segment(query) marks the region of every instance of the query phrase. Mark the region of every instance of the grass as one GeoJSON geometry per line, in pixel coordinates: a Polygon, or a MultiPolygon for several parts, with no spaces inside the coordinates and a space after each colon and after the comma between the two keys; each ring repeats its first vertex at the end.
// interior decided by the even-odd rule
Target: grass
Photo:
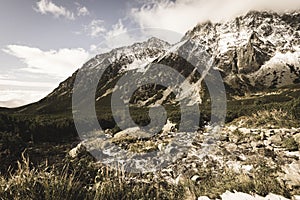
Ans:
{"type": "Polygon", "coordinates": [[[285,138],[283,141],[283,147],[287,149],[285,150],[292,151],[298,151],[299,149],[298,143],[297,143],[293,137],[289,137],[291,138],[285,138]]]}
{"type": "Polygon", "coordinates": [[[99,199],[103,200],[126,199],[183,199],[184,189],[182,186],[169,185],[169,184],[163,181],[154,183],[152,182],[130,180],[131,174],[126,174],[120,167],[118,170],[110,169],[104,166],[98,166],[97,172],[87,180],[86,176],[93,173],[86,165],[92,164],[89,162],[79,162],[67,164],[60,168],[45,165],[43,166],[33,167],[28,158],[23,157],[22,162],[18,162],[18,168],[14,173],[10,173],[9,177],[0,176],[0,199],[6,200],[17,199],[33,199],[46,200],[55,199],[59,200],[78,199],[99,199]]]}
{"type": "Polygon", "coordinates": [[[54,168],[52,169],[46,167],[42,169],[32,168],[31,169],[29,160],[23,157],[23,161],[18,163],[18,167],[17,171],[12,174],[7,178],[1,177],[0,180],[0,193],[1,199],[56,199],[60,200],[67,199],[82,199],[87,192],[83,185],[76,178],[74,173],[68,173],[68,168],[67,166],[61,171],[54,168]]]}
{"type": "Polygon", "coordinates": [[[236,139],[233,141],[237,144],[238,144],[242,141],[247,138],[247,135],[239,130],[240,129],[237,129],[233,131],[232,134],[233,139],[236,139]]]}
{"type": "Polygon", "coordinates": [[[214,170],[208,168],[200,170],[201,178],[198,184],[193,184],[191,181],[187,182],[186,187],[190,187],[192,192],[199,196],[207,196],[213,199],[220,198],[219,194],[220,195],[227,191],[234,191],[243,192],[249,194],[256,194],[264,196],[269,195],[267,194],[272,193],[284,196],[288,198],[292,198],[290,192],[283,183],[279,182],[276,178],[276,174],[279,169],[269,167],[266,162],[263,158],[258,160],[254,163],[251,164],[255,165],[250,174],[240,173],[236,172],[229,168],[214,170]]]}
{"type": "Polygon", "coordinates": [[[291,114],[286,111],[284,111],[281,109],[273,109],[271,110],[260,110],[255,112],[248,116],[244,116],[236,119],[231,123],[236,124],[238,124],[242,126],[254,128],[266,128],[270,127],[277,128],[282,128],[286,127],[288,128],[295,127],[299,127],[298,122],[294,115],[291,114]]]}
{"type": "Polygon", "coordinates": [[[249,174],[236,172],[231,169],[226,167],[222,168],[218,167],[213,161],[208,161],[207,167],[198,166],[200,179],[196,182],[190,180],[190,176],[189,172],[185,173],[177,184],[172,184],[166,181],[162,178],[155,177],[152,173],[146,174],[131,174],[127,173],[119,166],[113,169],[100,164],[96,164],[85,158],[77,158],[74,160],[68,160],[62,167],[43,165],[34,168],[28,159],[23,156],[22,161],[18,163],[18,169],[8,176],[0,176],[0,199],[6,200],[15,199],[59,199],[73,199],[94,200],[99,199],[104,200],[125,199],[158,199],[174,199],[179,200],[191,197],[207,196],[211,198],[217,198],[226,191],[237,191],[251,194],[255,193],[264,196],[273,193],[290,198],[291,194],[284,184],[276,179],[276,173],[280,169],[268,166],[267,161],[263,158],[258,158],[252,162],[253,168],[249,174]]]}

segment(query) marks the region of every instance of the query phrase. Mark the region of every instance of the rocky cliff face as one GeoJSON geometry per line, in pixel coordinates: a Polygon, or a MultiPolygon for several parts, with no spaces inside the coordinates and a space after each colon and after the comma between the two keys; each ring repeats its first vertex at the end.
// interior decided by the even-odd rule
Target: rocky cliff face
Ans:
{"type": "Polygon", "coordinates": [[[257,12],[253,11],[244,16],[238,17],[231,21],[224,23],[213,24],[210,22],[200,24],[190,31],[186,33],[184,39],[190,39],[195,41],[200,45],[206,46],[204,47],[216,57],[216,65],[219,70],[223,72],[225,82],[239,94],[244,94],[245,92],[261,90],[268,88],[274,88],[299,82],[299,43],[299,25],[295,24],[300,21],[300,16],[297,12],[282,15],[270,12],[257,12]]]}

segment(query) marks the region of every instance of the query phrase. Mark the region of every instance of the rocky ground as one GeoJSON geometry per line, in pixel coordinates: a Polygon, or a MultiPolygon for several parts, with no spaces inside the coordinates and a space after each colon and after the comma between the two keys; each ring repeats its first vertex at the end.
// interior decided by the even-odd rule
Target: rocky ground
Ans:
{"type": "MultiPolygon", "coordinates": [[[[281,199],[290,198],[299,199],[300,189],[300,154],[299,150],[300,144],[300,128],[296,127],[280,128],[271,124],[266,124],[249,128],[245,122],[252,120],[249,116],[248,121],[244,118],[238,119],[218,129],[214,129],[214,137],[211,137],[213,127],[209,126],[198,132],[191,143],[188,152],[184,153],[174,162],[163,169],[150,173],[146,173],[138,178],[130,178],[129,182],[133,180],[140,182],[158,182],[163,180],[172,185],[183,185],[188,189],[186,195],[186,199],[206,199],[211,198],[234,199],[281,199]],[[273,194],[282,195],[277,196],[273,194]],[[261,196],[268,196],[264,198],[261,196]]],[[[163,132],[147,140],[138,138],[144,134],[139,128],[125,130],[111,136],[109,141],[114,144],[131,152],[138,153],[142,153],[154,151],[165,151],[168,143],[171,141],[175,134],[173,125],[169,123],[163,132]]],[[[71,157],[76,157],[79,152],[85,150],[84,146],[80,144],[75,148],[70,151],[71,157]]]]}

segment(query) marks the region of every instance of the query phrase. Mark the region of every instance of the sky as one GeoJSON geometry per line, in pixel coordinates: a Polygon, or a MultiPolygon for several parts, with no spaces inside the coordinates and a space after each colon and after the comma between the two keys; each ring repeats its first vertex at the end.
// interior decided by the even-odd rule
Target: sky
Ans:
{"type": "Polygon", "coordinates": [[[236,16],[241,15],[251,10],[269,10],[284,12],[300,8],[300,0],[175,0],[45,0],[0,0],[0,103],[0,107],[16,107],[37,101],[46,96],[64,80],[70,76],[89,59],[96,55],[120,46],[128,45],[154,35],[173,43],[180,39],[183,34],[197,24],[209,20],[216,22],[226,21],[236,16]],[[169,31],[160,31],[159,34],[151,32],[146,28],[152,28],[169,31]],[[122,34],[122,40],[115,41],[114,37],[122,34]],[[130,30],[140,31],[141,35],[133,34],[130,30]],[[178,37],[170,37],[170,31],[176,33],[178,37]]]}

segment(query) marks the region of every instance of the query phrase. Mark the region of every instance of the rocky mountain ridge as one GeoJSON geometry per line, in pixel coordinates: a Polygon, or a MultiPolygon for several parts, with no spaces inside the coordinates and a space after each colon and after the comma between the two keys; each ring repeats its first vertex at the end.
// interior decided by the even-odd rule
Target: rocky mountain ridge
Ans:
{"type": "MultiPolygon", "coordinates": [[[[188,77],[192,71],[186,62],[181,62],[182,66],[178,66],[179,58],[185,52],[191,52],[195,49],[202,52],[207,52],[214,60],[214,69],[219,71],[222,75],[229,95],[243,95],[271,88],[276,88],[288,85],[300,83],[300,30],[299,26],[296,22],[300,20],[300,14],[297,12],[286,14],[280,14],[269,12],[260,12],[252,11],[245,15],[234,19],[228,22],[214,24],[210,22],[206,22],[198,25],[193,29],[187,32],[180,43],[172,45],[158,39],[152,38],[145,42],[141,43],[136,43],[131,46],[115,49],[108,53],[98,55],[90,60],[83,66],[81,70],[91,73],[97,73],[97,68],[105,67],[112,65],[109,69],[99,84],[100,88],[95,98],[99,99],[112,93],[113,91],[112,85],[105,84],[101,85],[101,82],[113,82],[124,74],[124,72],[134,70],[143,71],[146,65],[150,63],[164,63],[176,69],[188,77]]],[[[71,97],[73,84],[76,75],[76,71],[72,77],[61,83],[59,87],[46,97],[47,101],[53,100],[54,98],[61,99],[65,96],[71,97]]]]}
{"type": "Polygon", "coordinates": [[[299,26],[300,16],[299,12],[295,12],[286,14],[279,14],[272,12],[262,12],[252,11],[245,15],[234,19],[228,22],[215,24],[208,22],[200,24],[190,31],[187,32],[184,39],[189,38],[196,41],[202,45],[216,57],[216,67],[224,73],[224,81],[233,88],[237,90],[239,94],[243,94],[247,91],[256,90],[260,90],[266,88],[274,88],[299,82],[299,46],[300,40],[299,33],[300,29],[299,26]]]}

